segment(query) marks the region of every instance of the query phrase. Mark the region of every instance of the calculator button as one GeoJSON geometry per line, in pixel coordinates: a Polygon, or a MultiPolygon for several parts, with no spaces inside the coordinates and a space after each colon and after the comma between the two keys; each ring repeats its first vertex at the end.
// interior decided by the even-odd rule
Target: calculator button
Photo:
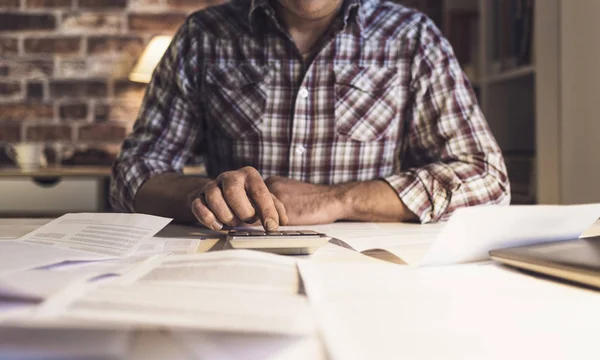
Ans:
{"type": "Polygon", "coordinates": [[[267,235],[272,236],[279,236],[284,235],[284,233],[279,231],[271,231],[267,232],[267,235]]]}
{"type": "Polygon", "coordinates": [[[284,234],[287,235],[292,236],[296,236],[301,235],[301,233],[297,231],[284,231],[284,234]]]}
{"type": "Polygon", "coordinates": [[[313,231],[301,231],[301,234],[304,235],[320,235],[320,233],[313,231]]]}

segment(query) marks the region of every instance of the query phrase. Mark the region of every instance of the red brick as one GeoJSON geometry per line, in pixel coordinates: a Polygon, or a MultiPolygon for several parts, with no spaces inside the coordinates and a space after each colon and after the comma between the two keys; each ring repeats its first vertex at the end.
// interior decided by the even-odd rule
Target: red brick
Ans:
{"type": "Polygon", "coordinates": [[[81,37],[55,37],[53,38],[31,38],[25,39],[25,51],[28,53],[40,53],[63,54],[71,54],[79,52],[81,48],[81,37]]]}
{"type": "Polygon", "coordinates": [[[11,57],[11,59],[7,60],[0,58],[0,66],[6,69],[4,76],[8,76],[14,78],[45,78],[53,75],[53,60],[49,59],[33,59],[18,57],[11,57]]]}
{"type": "Polygon", "coordinates": [[[141,101],[145,93],[148,84],[134,82],[127,80],[117,80],[114,84],[114,88],[115,96],[121,100],[136,102],[141,101]]]}
{"type": "Polygon", "coordinates": [[[19,8],[20,4],[19,5],[19,0],[0,0],[0,8],[17,9],[19,8]]]}
{"type": "Polygon", "coordinates": [[[57,77],[72,77],[76,78],[84,74],[88,75],[87,72],[87,63],[85,59],[77,58],[65,58],[57,61],[57,65],[55,69],[57,77]]]}
{"type": "Polygon", "coordinates": [[[133,57],[139,57],[145,46],[143,39],[135,36],[104,36],[102,37],[90,37],[88,40],[88,52],[91,54],[99,54],[116,53],[121,54],[125,53],[133,57]]]}
{"type": "Polygon", "coordinates": [[[79,130],[78,139],[81,141],[92,141],[115,142],[121,142],[125,138],[126,134],[126,129],[123,125],[119,124],[109,123],[101,123],[99,124],[92,124],[80,127],[79,130]]]}
{"type": "Polygon", "coordinates": [[[74,103],[72,104],[61,104],[59,107],[59,115],[61,120],[77,120],[86,119],[88,114],[88,108],[87,104],[83,103],[74,103]]]}
{"type": "Polygon", "coordinates": [[[14,38],[7,38],[3,37],[1,38],[0,39],[0,55],[12,54],[16,54],[18,51],[18,40],[14,38]]]}
{"type": "Polygon", "coordinates": [[[42,30],[52,30],[56,28],[56,17],[52,14],[28,14],[13,12],[6,12],[4,13],[0,13],[0,31],[19,31],[42,30]]]}
{"type": "Polygon", "coordinates": [[[122,123],[126,123],[133,124],[138,114],[140,107],[141,103],[127,102],[120,102],[111,104],[108,115],[108,119],[112,121],[117,121],[122,123]]]}
{"type": "Polygon", "coordinates": [[[18,96],[22,94],[22,91],[20,82],[12,81],[0,81],[0,98],[3,97],[11,97],[18,96]]]}
{"type": "Polygon", "coordinates": [[[130,0],[130,7],[145,8],[151,7],[154,6],[160,6],[161,4],[161,0],[130,0]]]}
{"type": "Polygon", "coordinates": [[[82,8],[107,9],[108,8],[125,8],[127,5],[127,0],[79,0],[79,7],[82,8]]]}
{"type": "Polygon", "coordinates": [[[26,4],[26,8],[70,8],[72,5],[72,0],[25,0],[26,4]]]}
{"type": "Polygon", "coordinates": [[[167,0],[167,5],[172,8],[183,9],[187,10],[194,11],[200,10],[208,7],[218,5],[227,2],[223,0],[207,0],[203,1],[193,0],[167,0]]]}
{"type": "Polygon", "coordinates": [[[0,104],[0,121],[13,121],[36,120],[45,120],[53,118],[53,107],[51,104],[29,103],[12,103],[8,104],[0,104]]]}
{"type": "Polygon", "coordinates": [[[72,130],[70,126],[66,125],[34,125],[28,127],[26,131],[26,139],[29,141],[67,141],[72,139],[72,130]]]}
{"type": "Polygon", "coordinates": [[[123,18],[121,14],[109,13],[98,13],[87,12],[83,13],[75,13],[65,14],[62,19],[61,30],[72,32],[79,32],[84,31],[97,33],[108,32],[119,32],[123,27],[123,18]]]}
{"type": "Polygon", "coordinates": [[[0,142],[14,142],[21,141],[21,133],[20,126],[17,124],[0,124],[0,142]]]}
{"type": "Polygon", "coordinates": [[[52,98],[87,98],[92,97],[96,98],[105,97],[108,95],[108,90],[107,83],[102,80],[95,80],[80,79],[76,80],[53,80],[50,84],[50,94],[52,98]]]}
{"type": "Polygon", "coordinates": [[[176,13],[145,14],[137,13],[135,14],[129,14],[128,19],[130,30],[141,31],[147,31],[155,33],[173,33],[180,27],[187,17],[186,14],[176,13]]]}

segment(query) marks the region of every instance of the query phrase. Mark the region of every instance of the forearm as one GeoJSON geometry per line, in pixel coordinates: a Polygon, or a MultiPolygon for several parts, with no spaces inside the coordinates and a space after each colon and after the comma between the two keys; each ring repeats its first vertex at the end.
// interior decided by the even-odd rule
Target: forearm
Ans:
{"type": "Polygon", "coordinates": [[[408,209],[399,197],[397,193],[389,184],[382,180],[373,180],[375,181],[356,182],[337,185],[333,187],[337,203],[340,210],[340,220],[364,221],[375,222],[404,222],[417,221],[418,217],[408,209]]]}
{"type": "Polygon", "coordinates": [[[205,177],[187,176],[175,173],[165,173],[152,177],[142,185],[135,196],[134,207],[136,212],[144,213],[172,218],[177,222],[193,222],[197,221],[191,211],[191,200],[194,195],[199,192],[210,179],[205,177]]]}

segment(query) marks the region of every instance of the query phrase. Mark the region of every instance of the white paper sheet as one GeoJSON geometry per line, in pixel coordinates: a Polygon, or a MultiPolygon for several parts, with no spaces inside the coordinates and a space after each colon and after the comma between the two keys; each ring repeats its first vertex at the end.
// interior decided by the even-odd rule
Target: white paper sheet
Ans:
{"type": "Polygon", "coordinates": [[[171,219],[141,214],[97,213],[78,213],[64,215],[22,237],[21,241],[34,244],[86,252],[95,255],[99,255],[106,258],[127,256],[135,252],[143,241],[149,239],[169,223],[171,219]]]}
{"type": "MultiPolygon", "coordinates": [[[[334,238],[342,241],[356,251],[366,253],[378,258],[385,258],[373,250],[384,250],[405,264],[416,265],[423,257],[430,246],[445,226],[445,223],[431,224],[424,225],[404,223],[372,223],[350,222],[340,222],[332,224],[311,226],[289,226],[280,228],[285,230],[309,229],[324,233],[334,238]]],[[[315,256],[320,257],[320,249],[315,256]]]]}
{"type": "Polygon", "coordinates": [[[372,264],[320,263],[299,262],[301,273],[324,340],[332,359],[462,359],[598,359],[597,336],[600,331],[600,293],[586,289],[540,279],[498,266],[473,264],[448,267],[411,268],[382,263],[372,264]]]}
{"type": "Polygon", "coordinates": [[[577,238],[595,222],[600,216],[600,204],[588,205],[550,206],[483,206],[459,209],[453,215],[422,260],[420,265],[441,265],[471,262],[489,259],[488,252],[493,249],[577,238]]]}
{"type": "Polygon", "coordinates": [[[130,332],[123,331],[105,330],[61,329],[38,329],[9,327],[0,329],[0,358],[5,360],[16,359],[22,360],[27,359],[73,359],[124,359],[128,357],[130,336],[130,332]]]}
{"type": "Polygon", "coordinates": [[[44,268],[15,272],[3,275],[0,275],[0,298],[19,299],[23,300],[40,301],[50,297],[59,291],[75,282],[83,282],[99,280],[114,276],[119,276],[140,265],[148,257],[128,257],[119,259],[93,262],[84,261],[86,262],[76,261],[69,264],[63,263],[59,266],[48,266],[44,268]]]}
{"type": "Polygon", "coordinates": [[[104,258],[100,256],[80,251],[55,247],[51,247],[20,241],[0,241],[0,275],[21,271],[68,260],[86,259],[91,260],[98,260],[104,258]]]}
{"type": "Polygon", "coordinates": [[[298,294],[299,280],[294,259],[259,252],[235,250],[193,255],[155,256],[121,279],[115,279],[110,284],[67,287],[61,292],[45,302],[37,313],[38,317],[125,324],[153,327],[173,327],[227,331],[242,331],[300,335],[314,332],[314,323],[306,298],[298,294]]]}
{"type": "Polygon", "coordinates": [[[323,360],[327,359],[323,346],[317,336],[291,336],[252,334],[204,332],[176,331],[171,335],[188,350],[190,358],[199,359],[224,360],[236,360],[240,359],[249,360],[323,360]]]}

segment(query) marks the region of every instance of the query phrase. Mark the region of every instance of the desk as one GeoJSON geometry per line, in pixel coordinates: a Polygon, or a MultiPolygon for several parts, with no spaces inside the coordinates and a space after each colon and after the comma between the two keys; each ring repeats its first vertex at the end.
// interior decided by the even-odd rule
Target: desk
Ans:
{"type": "MultiPolygon", "coordinates": [[[[249,351],[253,349],[273,347],[279,351],[269,359],[326,359],[317,333],[311,337],[300,339],[296,342],[286,342],[287,340],[256,336],[247,337],[236,335],[224,336],[212,333],[198,333],[182,337],[155,331],[136,331],[133,335],[130,358],[137,359],[184,359],[195,358],[203,346],[217,352],[236,347],[241,343],[248,347],[249,351]],[[282,344],[286,346],[282,351],[282,344]]],[[[360,263],[379,261],[351,251],[331,245],[318,251],[314,256],[309,258],[313,261],[323,261],[327,262],[340,261],[350,261],[360,263]]],[[[45,223],[50,219],[0,219],[0,237],[19,237],[45,223]]],[[[587,236],[600,235],[600,222],[597,222],[583,235],[587,236]]],[[[175,225],[170,225],[167,230],[185,231],[185,229],[175,225]]],[[[386,224],[385,227],[401,229],[404,224],[386,224]]],[[[490,343],[489,346],[507,346],[507,344],[497,343],[490,343]]],[[[239,353],[229,352],[232,357],[240,358],[239,353]]],[[[451,331],[460,331],[460,324],[457,324],[451,331]]],[[[411,341],[411,338],[402,338],[401,341],[411,341]]],[[[487,344],[478,344],[483,347],[487,344]]],[[[442,303],[445,299],[439,299],[442,303]]]]}

